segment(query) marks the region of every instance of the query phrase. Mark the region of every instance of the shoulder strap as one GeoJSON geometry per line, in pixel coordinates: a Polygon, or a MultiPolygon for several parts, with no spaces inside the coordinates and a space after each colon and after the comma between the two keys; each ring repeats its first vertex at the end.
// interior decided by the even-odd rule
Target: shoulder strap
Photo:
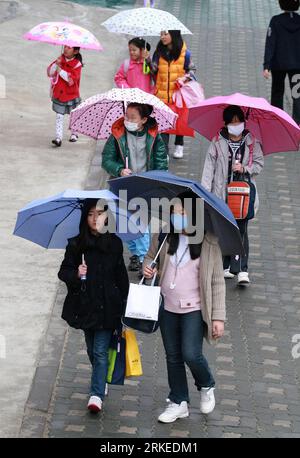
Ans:
{"type": "Polygon", "coordinates": [[[158,238],[158,250],[156,255],[153,261],[154,262],[158,262],[159,257],[163,246],[167,239],[168,235],[162,231],[161,231],[158,238]]]}
{"type": "Polygon", "coordinates": [[[161,231],[158,238],[159,246],[158,244],[158,249],[159,251],[166,238],[168,234],[167,234],[162,231],[161,231]]]}
{"type": "Polygon", "coordinates": [[[249,159],[248,166],[251,167],[253,163],[253,155],[255,140],[254,136],[253,138],[253,142],[249,145],[249,159]]]}

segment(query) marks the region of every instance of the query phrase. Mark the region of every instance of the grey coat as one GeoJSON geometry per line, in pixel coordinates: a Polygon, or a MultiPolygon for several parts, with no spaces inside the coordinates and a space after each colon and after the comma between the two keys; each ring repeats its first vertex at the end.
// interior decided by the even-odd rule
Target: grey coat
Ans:
{"type": "MultiPolygon", "coordinates": [[[[225,201],[226,201],[226,192],[228,175],[229,159],[229,148],[225,139],[220,134],[218,138],[214,138],[210,145],[206,156],[201,183],[206,189],[225,201]]],[[[242,163],[246,172],[250,173],[251,181],[256,185],[255,178],[261,171],[264,165],[264,159],[262,150],[259,141],[253,138],[249,132],[245,138],[245,151],[242,163]],[[254,140],[253,153],[253,160],[252,165],[249,165],[249,145],[253,143],[254,140]]],[[[258,193],[256,191],[255,206],[255,214],[257,213],[259,205],[258,193]]]]}

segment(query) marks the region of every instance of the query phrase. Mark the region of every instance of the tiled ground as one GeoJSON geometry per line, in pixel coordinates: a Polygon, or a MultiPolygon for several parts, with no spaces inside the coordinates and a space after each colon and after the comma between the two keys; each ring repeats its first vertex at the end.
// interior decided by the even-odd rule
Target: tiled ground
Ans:
{"type": "MultiPolygon", "coordinates": [[[[128,380],[124,387],[112,387],[102,412],[97,419],[85,412],[90,374],[90,369],[80,332],[65,329],[58,319],[64,292],[62,287],[59,291],[48,333],[48,343],[40,364],[44,370],[37,377],[24,419],[22,434],[26,436],[65,437],[245,437],[300,437],[300,359],[292,358],[293,336],[300,333],[300,256],[299,249],[300,215],[300,152],[271,155],[266,158],[264,170],[258,180],[261,205],[259,217],[250,224],[250,275],[252,282],[248,289],[238,289],[234,279],[227,282],[227,307],[228,319],[225,336],[215,349],[204,347],[217,380],[216,398],[217,404],[215,411],[207,417],[200,415],[198,408],[199,397],[190,376],[191,404],[191,417],[169,425],[158,424],[157,419],[168,393],[164,354],[159,332],[151,336],[139,335],[143,360],[144,376],[138,379],[128,380]],[[54,389],[47,389],[47,369],[52,375],[58,372],[54,389]],[[49,365],[50,343],[57,339],[57,350],[49,365]]],[[[270,17],[277,12],[276,2],[269,0],[195,0],[160,0],[157,5],[178,15],[195,34],[188,41],[198,68],[198,74],[208,96],[240,91],[255,96],[269,96],[270,86],[262,77],[262,64],[265,34],[270,17]]],[[[171,170],[186,177],[199,178],[208,142],[197,137],[195,141],[187,140],[184,160],[171,161],[171,170]]],[[[96,154],[87,187],[93,187],[94,179],[98,179],[99,156],[96,154]]],[[[287,97],[287,110],[291,106],[287,97]]]]}

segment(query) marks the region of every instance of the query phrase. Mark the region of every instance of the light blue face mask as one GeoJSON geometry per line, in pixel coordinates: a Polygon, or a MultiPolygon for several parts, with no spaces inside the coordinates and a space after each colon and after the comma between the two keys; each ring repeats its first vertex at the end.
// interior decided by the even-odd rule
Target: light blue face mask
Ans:
{"type": "Polygon", "coordinates": [[[171,216],[171,221],[176,231],[180,231],[181,232],[186,229],[187,229],[188,225],[188,219],[187,215],[173,214],[171,216]]]}

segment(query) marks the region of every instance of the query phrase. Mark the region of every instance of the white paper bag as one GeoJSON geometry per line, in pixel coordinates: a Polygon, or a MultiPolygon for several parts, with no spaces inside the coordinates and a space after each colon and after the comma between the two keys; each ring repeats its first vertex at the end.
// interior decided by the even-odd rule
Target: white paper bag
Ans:
{"type": "Polygon", "coordinates": [[[156,321],[158,320],[158,315],[160,303],[160,298],[161,288],[158,286],[146,286],[148,285],[130,283],[129,293],[128,296],[125,314],[125,317],[138,319],[142,319],[156,321]]]}

